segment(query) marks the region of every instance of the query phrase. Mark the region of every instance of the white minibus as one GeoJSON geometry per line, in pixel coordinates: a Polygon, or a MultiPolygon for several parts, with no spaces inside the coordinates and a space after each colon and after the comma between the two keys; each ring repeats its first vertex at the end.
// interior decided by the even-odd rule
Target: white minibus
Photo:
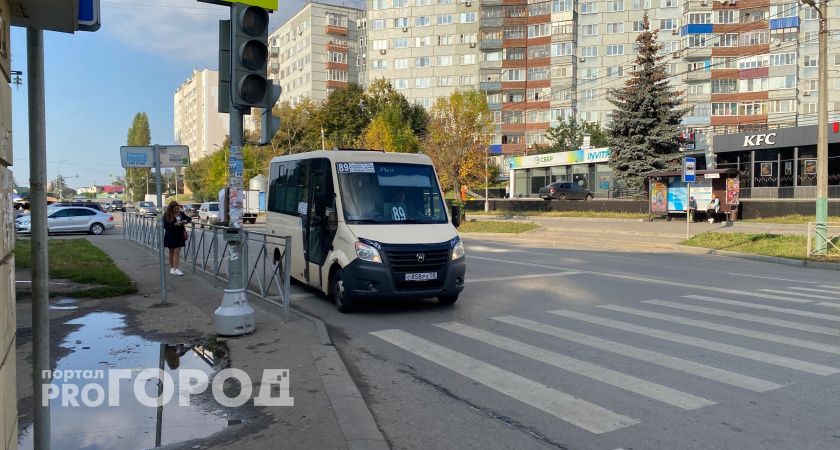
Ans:
{"type": "MultiPolygon", "coordinates": [[[[454,304],[464,287],[465,267],[464,247],[455,226],[459,226],[460,214],[449,215],[432,162],[427,155],[339,149],[332,151],[317,151],[277,157],[270,162],[266,230],[268,234],[292,237],[291,277],[332,296],[339,312],[352,312],[361,299],[437,298],[443,304],[454,304]]],[[[274,259],[279,262],[281,249],[274,249],[274,259]]]]}

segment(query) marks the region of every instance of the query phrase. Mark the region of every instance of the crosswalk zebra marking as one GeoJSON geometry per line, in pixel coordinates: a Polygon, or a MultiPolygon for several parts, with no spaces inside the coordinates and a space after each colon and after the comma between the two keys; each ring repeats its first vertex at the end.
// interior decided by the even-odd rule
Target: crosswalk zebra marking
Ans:
{"type": "Polygon", "coordinates": [[[840,304],[836,303],[822,302],[821,303],[817,303],[817,305],[824,306],[826,306],[836,308],[840,308],[840,304]]]}
{"type": "Polygon", "coordinates": [[[783,387],[783,385],[695,362],[672,356],[600,338],[542,323],[514,316],[499,316],[492,319],[500,322],[516,326],[529,330],[623,356],[640,360],[649,363],[725,384],[756,392],[764,392],[783,387]]]}
{"type": "Polygon", "coordinates": [[[566,271],[564,272],[560,272],[541,274],[534,274],[511,276],[504,276],[483,278],[467,279],[467,283],[489,282],[498,281],[512,281],[524,279],[541,278],[550,278],[563,276],[576,275],[582,273],[578,271],[566,271]]]}
{"type": "Polygon", "coordinates": [[[797,290],[820,293],[829,294],[840,295],[840,291],[836,290],[820,289],[809,288],[797,287],[787,287],[787,289],[797,290]]]}
{"type": "Polygon", "coordinates": [[[757,289],[761,292],[765,292],[773,294],[788,295],[798,296],[808,298],[818,299],[825,300],[837,299],[837,297],[832,297],[823,295],[809,294],[797,292],[787,291],[776,289],[757,289]]]}
{"type": "Polygon", "coordinates": [[[548,387],[516,374],[439,345],[398,329],[389,329],[370,333],[381,339],[414,354],[517,400],[594,434],[600,434],[610,432],[640,423],[638,420],[612,411],[555,389],[548,387]]]}
{"type": "Polygon", "coordinates": [[[528,344],[493,333],[455,322],[436,324],[436,326],[446,330],[513,353],[522,356],[589,378],[593,379],[606,384],[686,410],[693,410],[708,406],[714,405],[715,402],[687,393],[587,362],[553,352],[528,344]]]}
{"type": "Polygon", "coordinates": [[[817,342],[783,336],[762,332],[744,329],[712,322],[690,319],[685,317],[666,314],[658,313],[615,305],[599,305],[598,307],[604,309],[621,312],[641,317],[650,318],[722,332],[762,340],[773,342],[834,354],[840,355],[840,346],[825,344],[817,342]]]}
{"type": "Polygon", "coordinates": [[[691,346],[705,349],[765,363],[823,376],[840,373],[840,369],[759,351],[713,341],[645,327],[590,315],[568,310],[555,310],[548,312],[558,316],[571,318],[612,328],[691,346]]]}
{"type": "Polygon", "coordinates": [[[792,279],[772,277],[755,275],[747,274],[733,273],[728,274],[730,275],[744,277],[766,279],[778,281],[784,281],[800,283],[809,284],[820,284],[817,282],[792,279]]]}
{"type": "Polygon", "coordinates": [[[771,311],[787,314],[833,321],[840,321],[840,316],[800,310],[788,308],[783,308],[767,305],[750,303],[699,295],[686,295],[682,297],[693,299],[741,307],[771,311]]]}
{"type": "Polygon", "coordinates": [[[840,290],[840,286],[836,285],[819,285],[816,287],[825,288],[840,290]]]}
{"type": "Polygon", "coordinates": [[[659,300],[648,300],[641,303],[643,303],[667,307],[692,312],[741,320],[745,321],[770,325],[832,336],[840,336],[840,329],[820,326],[785,320],[772,318],[750,314],[741,313],[725,310],[683,304],[674,302],[659,300]]]}

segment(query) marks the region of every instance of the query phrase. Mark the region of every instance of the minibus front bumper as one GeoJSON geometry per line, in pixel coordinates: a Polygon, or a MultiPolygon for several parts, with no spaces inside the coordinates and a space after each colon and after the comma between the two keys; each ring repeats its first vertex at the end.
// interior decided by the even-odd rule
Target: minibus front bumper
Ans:
{"type": "Polygon", "coordinates": [[[370,299],[398,299],[429,298],[456,295],[463,290],[466,270],[465,257],[456,260],[447,262],[445,269],[436,272],[438,276],[438,280],[412,282],[408,281],[403,282],[406,275],[402,272],[394,271],[388,263],[374,263],[356,259],[342,269],[345,275],[345,290],[354,297],[370,299]]]}

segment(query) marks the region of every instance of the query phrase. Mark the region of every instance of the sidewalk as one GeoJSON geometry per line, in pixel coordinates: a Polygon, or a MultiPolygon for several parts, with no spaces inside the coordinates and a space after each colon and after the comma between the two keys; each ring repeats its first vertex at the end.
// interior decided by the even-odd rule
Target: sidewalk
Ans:
{"type": "MultiPolygon", "coordinates": [[[[294,407],[251,407],[251,417],[206,439],[175,444],[174,448],[259,449],[272,448],[317,448],[330,449],[359,448],[382,449],[388,446],[320,321],[292,313],[289,322],[283,324],[280,307],[252,297],[249,301],[256,311],[256,333],[227,340],[231,358],[231,367],[241,369],[250,375],[257,393],[263,369],[290,369],[290,394],[294,399],[294,407]]],[[[185,273],[181,278],[168,275],[168,305],[159,306],[159,268],[157,255],[129,241],[118,239],[90,239],[93,243],[107,253],[120,268],[137,284],[139,295],[119,298],[129,317],[131,331],[160,341],[174,343],[202,336],[214,336],[213,313],[222,300],[223,286],[214,287],[211,279],[205,275],[193,274],[188,266],[182,267],[185,273]]]]}

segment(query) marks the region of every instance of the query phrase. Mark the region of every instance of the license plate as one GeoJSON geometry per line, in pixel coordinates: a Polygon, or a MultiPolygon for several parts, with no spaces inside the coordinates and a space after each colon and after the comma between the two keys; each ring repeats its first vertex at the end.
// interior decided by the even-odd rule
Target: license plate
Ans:
{"type": "Polygon", "coordinates": [[[405,273],[405,281],[418,281],[437,280],[437,272],[431,272],[427,273],[405,273]]]}

